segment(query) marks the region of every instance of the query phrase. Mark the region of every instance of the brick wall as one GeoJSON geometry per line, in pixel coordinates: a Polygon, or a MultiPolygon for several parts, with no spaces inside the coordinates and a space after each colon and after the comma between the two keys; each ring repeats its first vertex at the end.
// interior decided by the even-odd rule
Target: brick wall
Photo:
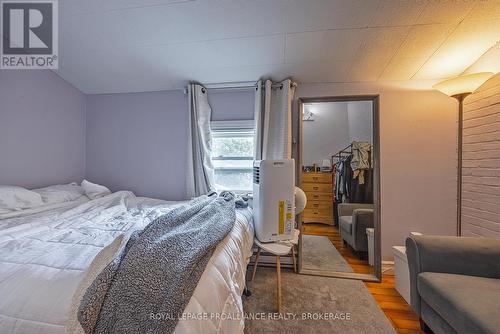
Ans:
{"type": "Polygon", "coordinates": [[[467,236],[477,236],[500,237],[500,73],[491,79],[476,92],[466,98],[464,102],[463,165],[463,189],[462,212],[462,235],[467,236]]]}

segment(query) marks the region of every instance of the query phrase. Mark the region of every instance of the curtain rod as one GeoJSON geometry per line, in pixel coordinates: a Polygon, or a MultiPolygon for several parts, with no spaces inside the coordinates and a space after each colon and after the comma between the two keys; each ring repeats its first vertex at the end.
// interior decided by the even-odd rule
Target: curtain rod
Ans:
{"type": "MultiPolygon", "coordinates": [[[[249,81],[247,82],[236,82],[216,83],[212,83],[202,84],[206,89],[211,90],[239,90],[254,89],[257,85],[258,81],[249,81]]],[[[296,87],[297,85],[295,82],[291,81],[290,87],[296,87]]],[[[274,83],[273,82],[272,87],[279,87],[281,83],[274,83]]],[[[183,90],[186,95],[187,93],[187,87],[183,87],[185,88],[183,90]]]]}

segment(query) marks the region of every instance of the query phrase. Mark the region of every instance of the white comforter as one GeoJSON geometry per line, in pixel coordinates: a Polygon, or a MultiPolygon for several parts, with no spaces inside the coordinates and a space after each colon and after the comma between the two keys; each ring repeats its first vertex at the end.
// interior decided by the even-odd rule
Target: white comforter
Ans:
{"type": "MultiPolygon", "coordinates": [[[[72,297],[91,262],[99,251],[113,241],[116,236],[132,228],[144,226],[179,203],[162,201],[136,197],[130,192],[122,191],[91,201],[82,200],[50,208],[46,211],[22,213],[15,217],[0,220],[0,333],[65,333],[72,297]]],[[[204,272],[185,311],[185,316],[179,322],[174,333],[243,333],[244,320],[234,317],[243,313],[241,296],[244,286],[245,269],[250,256],[253,239],[253,229],[250,210],[238,210],[236,222],[230,234],[219,244],[204,272]],[[228,318],[224,314],[233,315],[228,318]]]]}

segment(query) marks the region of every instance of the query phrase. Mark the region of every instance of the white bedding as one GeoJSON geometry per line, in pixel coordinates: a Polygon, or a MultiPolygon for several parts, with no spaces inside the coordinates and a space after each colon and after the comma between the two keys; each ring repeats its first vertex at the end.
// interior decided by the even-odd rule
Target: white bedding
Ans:
{"type": "MultiPolygon", "coordinates": [[[[90,201],[82,200],[77,203],[70,202],[30,212],[17,213],[15,217],[0,220],[0,333],[65,333],[72,297],[92,260],[101,249],[112,242],[116,236],[132,228],[143,227],[155,218],[171,209],[180,203],[136,197],[130,192],[122,191],[90,201]]],[[[244,318],[237,319],[217,316],[222,313],[241,316],[243,312],[241,300],[246,266],[250,257],[253,240],[253,225],[251,221],[251,211],[238,209],[236,222],[232,231],[218,246],[204,272],[185,311],[185,318],[180,319],[175,334],[194,333],[243,333],[244,318]],[[204,320],[197,320],[191,318],[203,316],[204,320]]]]}

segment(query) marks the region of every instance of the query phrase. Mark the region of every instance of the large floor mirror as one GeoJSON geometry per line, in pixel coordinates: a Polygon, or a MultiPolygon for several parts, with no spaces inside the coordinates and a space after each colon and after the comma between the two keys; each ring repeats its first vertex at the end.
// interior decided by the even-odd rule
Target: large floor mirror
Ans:
{"type": "Polygon", "coordinates": [[[307,195],[307,207],[298,218],[300,231],[299,252],[299,273],[305,274],[379,281],[381,277],[380,215],[379,120],[379,96],[343,96],[319,98],[299,98],[299,127],[296,163],[297,169],[297,182],[307,195]]]}

